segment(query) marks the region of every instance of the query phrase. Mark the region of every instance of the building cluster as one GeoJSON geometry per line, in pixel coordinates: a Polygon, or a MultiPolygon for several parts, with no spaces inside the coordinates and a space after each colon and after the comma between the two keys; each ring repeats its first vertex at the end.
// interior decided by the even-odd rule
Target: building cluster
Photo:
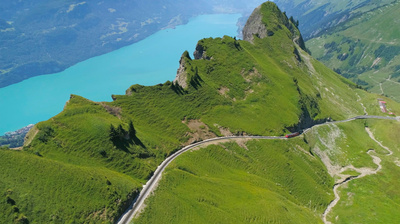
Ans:
{"type": "Polygon", "coordinates": [[[378,99],[379,105],[380,108],[383,113],[388,113],[390,115],[396,115],[392,112],[388,112],[388,110],[386,106],[387,103],[382,99],[378,99]]]}

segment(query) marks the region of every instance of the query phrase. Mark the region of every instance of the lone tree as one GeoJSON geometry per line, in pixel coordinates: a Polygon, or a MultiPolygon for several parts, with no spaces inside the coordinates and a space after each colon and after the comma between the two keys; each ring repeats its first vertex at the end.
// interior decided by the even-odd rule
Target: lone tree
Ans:
{"type": "Polygon", "coordinates": [[[115,141],[119,138],[117,137],[119,137],[117,132],[114,126],[111,124],[109,132],[109,139],[114,142],[115,141]]]}
{"type": "Polygon", "coordinates": [[[119,138],[121,139],[119,140],[123,140],[125,137],[127,133],[126,132],[123,128],[121,124],[120,124],[117,129],[117,133],[119,138]]]}
{"type": "Polygon", "coordinates": [[[128,131],[130,138],[132,138],[136,137],[136,131],[135,129],[132,121],[129,122],[129,127],[128,131]]]}

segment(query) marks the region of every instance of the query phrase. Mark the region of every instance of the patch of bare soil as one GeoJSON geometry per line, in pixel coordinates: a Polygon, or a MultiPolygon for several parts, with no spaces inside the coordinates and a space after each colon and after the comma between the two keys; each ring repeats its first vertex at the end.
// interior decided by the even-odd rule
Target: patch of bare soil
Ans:
{"type": "Polygon", "coordinates": [[[255,67],[249,71],[246,71],[244,68],[241,72],[242,77],[246,80],[245,81],[249,83],[252,82],[253,77],[254,78],[261,78],[262,76],[256,68],[255,67]]]}
{"type": "Polygon", "coordinates": [[[230,97],[226,94],[230,91],[229,88],[225,87],[221,87],[218,91],[220,95],[225,96],[226,98],[230,97]]]}
{"type": "Polygon", "coordinates": [[[204,123],[199,120],[191,120],[187,121],[185,117],[185,120],[181,122],[187,125],[191,131],[186,134],[186,135],[191,137],[185,145],[187,145],[191,144],[195,142],[201,141],[203,140],[218,137],[214,134],[216,133],[211,132],[208,126],[204,123]]]}
{"type": "Polygon", "coordinates": [[[228,128],[222,127],[220,125],[216,124],[213,125],[218,128],[221,134],[226,137],[227,136],[233,136],[233,133],[231,132],[230,131],[228,128]]]}
{"type": "Polygon", "coordinates": [[[109,113],[114,116],[119,117],[117,118],[121,119],[121,113],[122,109],[120,107],[116,107],[110,106],[104,103],[100,103],[100,105],[104,107],[107,111],[109,113]]]}

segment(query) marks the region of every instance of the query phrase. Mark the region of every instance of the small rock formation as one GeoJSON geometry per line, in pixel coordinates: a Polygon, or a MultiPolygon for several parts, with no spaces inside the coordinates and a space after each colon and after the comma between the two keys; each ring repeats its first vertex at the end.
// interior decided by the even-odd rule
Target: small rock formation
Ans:
{"type": "MultiPolygon", "coordinates": [[[[184,89],[188,87],[187,80],[187,75],[186,68],[185,66],[188,60],[191,61],[191,59],[188,52],[186,50],[182,55],[179,62],[180,64],[179,68],[178,68],[176,77],[173,82],[173,83],[177,84],[183,88],[185,88],[184,89]]],[[[196,49],[197,51],[197,48],[196,49]]]]}

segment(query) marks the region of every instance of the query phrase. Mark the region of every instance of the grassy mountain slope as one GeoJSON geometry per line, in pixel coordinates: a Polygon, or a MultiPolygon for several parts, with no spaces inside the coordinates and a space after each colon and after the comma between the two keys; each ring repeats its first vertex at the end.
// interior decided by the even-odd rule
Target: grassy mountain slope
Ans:
{"type": "MultiPolygon", "coordinates": [[[[341,197],[339,202],[328,216],[328,220],[337,223],[396,223],[399,218],[398,210],[400,209],[400,192],[397,186],[399,186],[400,156],[399,140],[396,136],[400,127],[398,122],[386,121],[366,120],[368,121],[354,121],[350,123],[320,127],[315,129],[306,137],[309,142],[315,142],[313,149],[318,154],[326,155],[331,165],[331,172],[335,173],[351,164],[358,168],[377,169],[378,167],[373,161],[370,155],[379,157],[382,168],[375,175],[368,175],[359,179],[353,180],[338,189],[341,197]],[[369,127],[375,138],[394,153],[392,154],[372,140],[365,129],[365,126],[369,127]],[[372,149],[372,153],[366,153],[372,149]]],[[[352,169],[344,169],[341,173],[352,175],[360,175],[352,169]]]]}
{"type": "MultiPolygon", "coordinates": [[[[36,125],[29,133],[23,151],[16,154],[5,152],[11,157],[24,157],[19,164],[21,170],[14,175],[23,177],[25,169],[37,173],[45,164],[57,175],[63,174],[76,181],[75,185],[55,186],[58,176],[46,175],[43,193],[49,195],[57,193],[61,195],[80,194],[74,191],[76,185],[84,192],[93,192],[92,198],[84,197],[71,201],[67,196],[54,203],[67,204],[88,204],[95,199],[100,202],[90,207],[80,206],[60,212],[57,206],[46,207],[44,214],[34,212],[37,206],[23,207],[17,202],[24,201],[28,204],[39,205],[45,203],[29,181],[22,181],[17,185],[0,181],[0,189],[13,189],[12,199],[20,206],[17,214],[4,216],[8,222],[13,222],[15,215],[22,214],[32,223],[45,223],[49,221],[48,214],[56,214],[60,219],[80,222],[86,214],[105,214],[86,222],[114,222],[129,200],[128,192],[138,191],[163,159],[183,146],[202,139],[226,135],[282,135],[329,119],[338,120],[364,114],[364,109],[361,104],[371,106],[367,109],[370,114],[379,114],[376,97],[356,88],[354,84],[343,78],[312,58],[295,43],[299,37],[294,23],[278,10],[275,4],[268,2],[257,9],[261,19],[260,32],[273,31],[262,40],[263,33],[255,33],[253,43],[228,37],[200,40],[193,60],[186,51],[182,56],[176,81],[153,86],[132,85],[125,95],[115,95],[113,102],[97,103],[72,94],[63,112],[52,118],[36,125]],[[93,186],[83,184],[90,179],[89,171],[95,176],[105,176],[115,188],[113,196],[118,195],[117,203],[110,203],[101,180],[93,186]],[[112,173],[121,178],[115,181],[111,180],[112,173]],[[35,198],[23,198],[35,191],[35,198]],[[133,183],[127,191],[126,183],[133,183]]],[[[284,192],[285,198],[278,195],[283,192],[276,188],[256,188],[260,192],[275,192],[273,197],[281,203],[289,203],[287,209],[305,212],[304,219],[310,217],[314,219],[330,199],[326,194],[328,187],[313,174],[302,172],[302,176],[316,183],[320,197],[316,197],[318,203],[308,206],[306,198],[311,188],[297,189],[293,197],[284,192]]],[[[274,157],[285,162],[293,157],[298,167],[317,166],[308,168],[313,172],[323,169],[317,161],[300,161],[301,155],[280,157],[277,144],[274,157]]],[[[255,173],[264,187],[276,176],[264,176],[260,173],[255,173]]],[[[388,104],[394,113],[400,113],[400,107],[388,99],[388,104]]],[[[286,191],[293,186],[289,177],[283,177],[286,191]]],[[[238,167],[225,167],[233,172],[243,172],[244,163],[238,167]]],[[[0,179],[8,179],[8,173],[1,172],[0,179]]],[[[2,200],[0,206],[9,209],[7,202],[2,200]]],[[[245,176],[236,180],[248,180],[250,176],[245,176]]],[[[0,167],[9,166],[5,163],[0,163],[0,167]]],[[[296,179],[302,185],[304,180],[296,179]]],[[[270,205],[278,209],[279,205],[270,205]]],[[[243,192],[244,187],[237,192],[243,192]]]]}
{"type": "Polygon", "coordinates": [[[365,120],[314,128],[304,137],[286,141],[268,140],[249,141],[245,143],[223,143],[183,154],[168,167],[154,195],[146,201],[146,208],[134,223],[246,223],[322,223],[321,216],[334,197],[331,188],[335,182],[342,178],[360,175],[355,169],[378,169],[367,151],[374,150],[371,154],[380,158],[382,168],[378,173],[353,180],[339,189],[340,201],[328,215],[328,220],[337,223],[397,223],[398,215],[400,192],[397,188],[399,184],[400,159],[399,143],[396,135],[399,130],[399,123],[395,121],[387,121],[365,120]],[[394,152],[389,156],[387,151],[371,139],[366,131],[365,126],[369,127],[377,139],[394,152]],[[321,161],[328,165],[328,171],[321,161]],[[356,168],[346,168],[351,165],[356,168]]]}
{"type": "Polygon", "coordinates": [[[321,0],[316,1],[310,0],[297,0],[293,1],[287,0],[275,0],[274,2],[284,11],[289,15],[292,16],[300,21],[299,27],[303,34],[307,40],[314,37],[318,36],[323,33],[328,29],[336,26],[352,18],[360,16],[364,13],[386,5],[395,1],[392,0],[372,1],[366,0],[339,0],[335,1],[321,0]]]}
{"type": "Polygon", "coordinates": [[[321,223],[319,216],[333,198],[331,188],[333,181],[318,158],[302,151],[309,150],[309,146],[299,138],[293,141],[278,140],[270,141],[250,141],[240,146],[234,142],[220,144],[187,153],[180,157],[168,167],[153,197],[146,202],[147,206],[144,212],[134,223],[273,223],[321,223]]]}
{"type": "Polygon", "coordinates": [[[400,101],[400,97],[399,93],[400,87],[399,71],[400,67],[400,43],[398,39],[400,32],[398,24],[397,13],[400,9],[400,2],[396,2],[373,10],[354,18],[347,22],[336,27],[319,37],[309,40],[307,44],[314,57],[322,61],[329,67],[336,69],[337,72],[363,86],[372,92],[390,96],[397,101],[400,101]]]}
{"type": "Polygon", "coordinates": [[[63,223],[90,223],[108,222],[121,212],[127,200],[133,200],[135,189],[139,187],[139,183],[126,175],[97,167],[78,166],[48,159],[33,154],[8,150],[0,150],[0,158],[2,173],[0,183],[1,200],[0,207],[1,208],[0,219],[2,223],[28,223],[63,223]]]}
{"type": "Polygon", "coordinates": [[[400,43],[398,39],[400,32],[398,24],[397,13],[400,9],[400,2],[391,0],[379,1],[310,1],[306,0],[296,1],[277,0],[277,4],[288,11],[288,15],[292,15],[300,20],[300,28],[305,34],[307,40],[306,44],[313,56],[335,71],[372,92],[388,96],[400,102],[400,83],[399,76],[400,60],[398,56],[400,53],[400,43]]]}

